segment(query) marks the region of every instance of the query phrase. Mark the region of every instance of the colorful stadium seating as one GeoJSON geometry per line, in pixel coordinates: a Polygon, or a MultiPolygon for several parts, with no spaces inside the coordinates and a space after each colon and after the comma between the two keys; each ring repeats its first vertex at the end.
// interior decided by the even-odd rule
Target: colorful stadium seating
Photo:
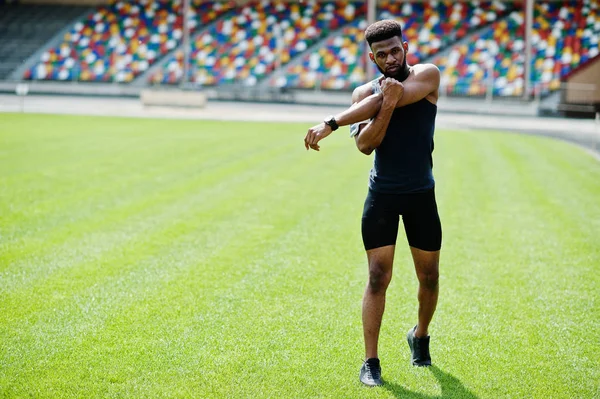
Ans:
{"type": "MultiPolygon", "coordinates": [[[[180,45],[182,37],[182,26],[183,22],[181,2],[144,0],[137,2],[121,0],[113,0],[109,5],[100,7],[84,21],[76,23],[65,36],[61,44],[43,53],[39,62],[25,73],[25,78],[37,80],[68,80],[118,82],[129,82],[145,71],[159,58],[180,45]]],[[[192,7],[188,20],[192,30],[213,20],[233,7],[232,2],[207,2],[200,0],[192,0],[192,7]]]]}
{"type": "MultiPolygon", "coordinates": [[[[352,89],[367,79],[367,68],[375,70],[373,64],[365,61],[364,30],[366,26],[366,3],[345,0],[321,2],[312,1],[254,0],[236,8],[235,2],[192,0],[192,10],[189,16],[192,34],[189,75],[185,80],[206,86],[229,84],[255,85],[265,78],[270,86],[295,88],[352,89]],[[280,67],[284,73],[269,75],[280,67]]],[[[454,95],[484,95],[488,89],[490,70],[494,78],[493,89],[494,95],[513,96],[523,94],[524,70],[524,30],[523,1],[422,1],[402,2],[385,0],[378,4],[377,17],[398,19],[403,25],[405,38],[409,43],[408,63],[433,62],[441,68],[443,85],[454,95]]],[[[183,69],[181,0],[138,1],[112,0],[108,5],[100,7],[86,19],[74,25],[58,46],[44,52],[38,62],[24,74],[27,80],[72,80],[106,82],[130,82],[167,54],[178,48],[168,61],[146,79],[153,84],[176,84],[182,81],[183,69]]],[[[534,67],[530,75],[536,91],[542,93],[557,89],[563,76],[598,54],[598,39],[600,35],[600,0],[536,1],[532,39],[534,67]]]]}
{"type": "Polygon", "coordinates": [[[328,89],[343,89],[364,83],[366,78],[364,60],[360,58],[364,51],[359,47],[364,46],[364,30],[366,26],[366,20],[362,20],[342,29],[340,34],[328,39],[325,44],[315,51],[308,55],[303,57],[302,63],[287,68],[285,76],[271,79],[271,85],[282,87],[311,88],[317,87],[328,89]]]}
{"type": "MultiPolygon", "coordinates": [[[[493,94],[503,96],[519,96],[524,94],[524,12],[514,10],[507,19],[495,22],[489,31],[473,36],[469,43],[457,45],[446,55],[432,60],[442,70],[442,83],[448,87],[449,93],[464,95],[482,95],[488,91],[490,72],[493,71],[493,94]]],[[[535,3],[532,41],[533,55],[533,66],[530,77],[532,82],[532,94],[544,94],[559,88],[561,78],[584,62],[598,55],[598,39],[600,35],[600,4],[597,0],[569,1],[535,3]]]]}
{"type": "MultiPolygon", "coordinates": [[[[336,29],[364,14],[364,3],[355,4],[343,1],[319,3],[315,2],[287,2],[262,0],[248,3],[236,12],[237,16],[221,21],[197,37],[192,46],[190,75],[187,80],[203,85],[225,84],[238,82],[247,85],[254,85],[281,64],[285,64],[291,59],[336,29]]],[[[151,82],[172,84],[180,81],[183,73],[183,53],[179,52],[167,63],[165,68],[151,77],[151,82]]]]}
{"type": "MultiPolygon", "coordinates": [[[[378,19],[395,19],[401,22],[405,39],[409,42],[409,52],[407,60],[410,64],[421,62],[471,31],[490,23],[511,9],[512,5],[499,2],[455,2],[451,1],[433,2],[399,2],[386,0],[379,4],[378,19]]],[[[313,88],[317,86],[326,89],[349,89],[361,84],[367,78],[364,63],[365,48],[363,32],[367,24],[364,17],[360,20],[355,22],[339,34],[331,38],[319,52],[307,55],[301,64],[289,67],[284,78],[273,79],[271,83],[280,86],[303,88],[313,88]]],[[[367,68],[374,68],[370,63],[367,68]]]]}

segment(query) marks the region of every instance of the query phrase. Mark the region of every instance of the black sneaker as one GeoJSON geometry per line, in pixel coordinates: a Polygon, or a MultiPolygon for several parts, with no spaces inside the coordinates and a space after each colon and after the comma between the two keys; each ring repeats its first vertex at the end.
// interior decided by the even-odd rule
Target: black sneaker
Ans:
{"type": "Polygon", "coordinates": [[[362,383],[368,386],[379,386],[383,385],[381,378],[381,371],[380,362],[378,358],[369,358],[364,362],[360,372],[359,378],[362,383]]]}
{"type": "Polygon", "coordinates": [[[430,336],[419,338],[415,337],[414,333],[415,333],[417,326],[409,330],[407,335],[407,339],[411,352],[411,361],[412,365],[422,367],[431,366],[431,359],[429,349],[430,336]]]}

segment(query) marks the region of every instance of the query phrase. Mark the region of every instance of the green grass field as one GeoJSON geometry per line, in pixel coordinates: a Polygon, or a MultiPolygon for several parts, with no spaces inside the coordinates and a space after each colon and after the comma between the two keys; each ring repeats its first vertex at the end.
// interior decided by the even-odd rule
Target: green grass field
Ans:
{"type": "Polygon", "coordinates": [[[423,369],[410,366],[405,334],[416,322],[417,283],[405,238],[401,233],[380,343],[384,388],[365,388],[357,380],[364,353],[360,314],[367,269],[360,234],[360,219],[372,158],[359,154],[344,128],[323,142],[321,153],[303,150],[304,124],[246,123],[0,114],[0,398],[164,398],[585,398],[600,397],[600,163],[582,149],[563,142],[531,136],[477,131],[437,131],[434,157],[438,202],[444,230],[439,308],[431,328],[433,368],[423,369]]]}

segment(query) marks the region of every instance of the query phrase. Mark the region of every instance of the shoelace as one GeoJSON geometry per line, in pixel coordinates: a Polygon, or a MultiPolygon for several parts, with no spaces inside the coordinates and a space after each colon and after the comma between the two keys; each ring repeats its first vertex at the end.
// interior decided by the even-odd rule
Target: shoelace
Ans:
{"type": "Polygon", "coordinates": [[[428,345],[421,345],[421,339],[414,337],[413,344],[415,351],[419,357],[419,359],[424,359],[422,360],[429,358],[429,350],[428,345]]]}
{"type": "Polygon", "coordinates": [[[371,377],[373,379],[379,379],[380,377],[380,373],[381,371],[379,367],[377,367],[374,363],[373,366],[370,362],[366,362],[366,368],[367,372],[371,377]]]}
{"type": "Polygon", "coordinates": [[[425,348],[419,348],[422,359],[427,359],[431,356],[429,354],[429,350],[428,346],[425,346],[425,348]]]}

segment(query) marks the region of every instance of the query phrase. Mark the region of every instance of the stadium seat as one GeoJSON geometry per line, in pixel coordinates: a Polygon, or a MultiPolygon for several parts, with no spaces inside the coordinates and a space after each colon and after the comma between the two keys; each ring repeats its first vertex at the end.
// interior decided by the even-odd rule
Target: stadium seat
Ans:
{"type": "MultiPolygon", "coordinates": [[[[343,1],[319,3],[313,2],[265,1],[250,2],[236,10],[236,16],[219,22],[214,26],[196,36],[192,45],[190,74],[186,80],[205,86],[221,84],[236,83],[252,86],[279,66],[285,64],[333,31],[353,20],[363,13],[364,3],[355,4],[343,1]]],[[[180,82],[183,74],[183,52],[180,51],[166,63],[165,67],[150,78],[150,82],[172,84],[180,82]]]]}
{"type": "MultiPolygon", "coordinates": [[[[446,86],[449,93],[463,95],[484,95],[488,89],[491,72],[493,76],[493,94],[500,96],[523,96],[525,75],[524,36],[524,15],[522,10],[515,10],[506,19],[495,22],[488,31],[474,35],[467,44],[456,45],[447,55],[435,58],[433,62],[440,67],[442,74],[442,84],[446,86]]],[[[535,3],[532,42],[532,69],[531,73],[532,91],[543,95],[560,87],[561,78],[584,62],[598,55],[598,37],[600,37],[600,3],[596,0],[570,1],[535,3]]]]}
{"type": "MultiPolygon", "coordinates": [[[[130,82],[137,76],[145,71],[160,58],[181,44],[182,36],[182,27],[183,23],[181,2],[161,1],[149,1],[131,2],[123,0],[112,0],[108,5],[99,7],[84,20],[75,24],[65,36],[61,44],[44,52],[38,63],[27,72],[25,78],[37,80],[72,80],[106,82],[130,82]]],[[[188,20],[192,31],[216,18],[234,6],[232,2],[207,2],[200,0],[193,0],[188,20]]]]}
{"type": "MultiPolygon", "coordinates": [[[[379,4],[378,19],[395,19],[401,22],[405,39],[409,44],[409,52],[407,60],[410,64],[422,62],[473,30],[489,24],[512,9],[513,5],[497,2],[458,2],[446,1],[424,2],[399,2],[386,0],[379,4]]],[[[351,89],[365,81],[367,75],[364,63],[365,58],[364,33],[367,24],[364,13],[362,17],[328,40],[324,47],[317,52],[306,55],[300,65],[293,65],[288,68],[285,76],[270,80],[271,84],[280,87],[311,88],[318,87],[326,89],[351,89]]],[[[367,67],[376,70],[370,62],[367,67]]]]}
{"type": "MultiPolygon", "coordinates": [[[[374,65],[365,61],[364,30],[367,26],[365,1],[285,2],[281,0],[255,0],[240,6],[233,2],[193,0],[189,18],[192,34],[188,81],[204,86],[229,84],[256,85],[263,80],[273,87],[342,90],[352,89],[366,80],[370,67],[376,72],[374,65]]],[[[522,96],[524,83],[524,19],[522,1],[418,1],[402,2],[383,0],[378,4],[377,19],[395,18],[402,23],[405,38],[409,43],[408,63],[434,62],[442,71],[442,83],[452,95],[485,95],[493,77],[493,94],[503,96],[522,96]]],[[[26,72],[24,78],[35,80],[71,80],[126,83],[145,73],[159,60],[164,61],[158,70],[147,76],[148,82],[158,84],[178,84],[183,79],[183,65],[181,1],[141,1],[111,0],[108,5],[99,7],[85,19],[77,23],[68,31],[60,44],[43,52],[38,63],[26,72]]],[[[597,56],[600,33],[600,0],[549,0],[535,3],[532,40],[533,58],[531,77],[536,92],[545,93],[558,89],[562,78],[580,65],[597,56]]],[[[23,42],[18,48],[34,52],[38,45],[23,42]]],[[[19,26],[22,32],[36,28],[24,20],[19,26]]],[[[2,43],[0,52],[10,53],[15,50],[2,43]]]]}

